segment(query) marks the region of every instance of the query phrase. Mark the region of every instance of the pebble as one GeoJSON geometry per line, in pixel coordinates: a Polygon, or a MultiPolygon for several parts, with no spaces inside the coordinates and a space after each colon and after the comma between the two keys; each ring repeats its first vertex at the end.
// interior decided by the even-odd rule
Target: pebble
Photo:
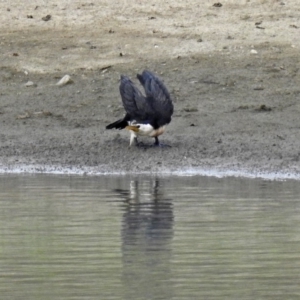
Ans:
{"type": "Polygon", "coordinates": [[[47,15],[44,17],[42,17],[42,20],[46,22],[50,20],[51,19],[51,15],[47,15]]]}
{"type": "Polygon", "coordinates": [[[215,7],[222,7],[223,5],[219,2],[215,3],[212,5],[215,7]]]}
{"type": "Polygon", "coordinates": [[[254,85],[253,90],[258,90],[256,91],[263,90],[264,90],[264,87],[262,86],[255,86],[254,85]]]}
{"type": "Polygon", "coordinates": [[[254,49],[253,49],[249,52],[252,54],[258,54],[258,52],[254,49]]]}
{"type": "Polygon", "coordinates": [[[33,86],[33,87],[37,85],[31,81],[29,81],[26,83],[25,84],[26,87],[30,87],[33,86]]]}
{"type": "Polygon", "coordinates": [[[186,112],[196,112],[199,110],[195,107],[185,107],[183,110],[186,112]]]}
{"type": "Polygon", "coordinates": [[[62,77],[56,84],[56,85],[61,86],[62,86],[72,83],[71,77],[68,75],[66,75],[62,77]]]}

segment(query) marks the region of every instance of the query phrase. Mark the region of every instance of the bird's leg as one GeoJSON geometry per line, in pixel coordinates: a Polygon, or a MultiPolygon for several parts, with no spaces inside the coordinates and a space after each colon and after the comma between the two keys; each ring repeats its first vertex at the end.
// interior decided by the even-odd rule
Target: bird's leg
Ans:
{"type": "Polygon", "coordinates": [[[133,143],[134,143],[136,147],[142,147],[145,145],[141,142],[139,142],[137,136],[133,133],[131,133],[130,139],[130,143],[129,147],[131,147],[133,143]]]}
{"type": "Polygon", "coordinates": [[[131,147],[133,143],[134,141],[137,146],[137,139],[136,134],[132,131],[130,131],[131,135],[130,136],[130,142],[129,147],[131,147]]]}
{"type": "Polygon", "coordinates": [[[142,147],[145,145],[141,142],[138,142],[137,136],[134,131],[131,131],[130,129],[131,134],[130,138],[130,142],[129,147],[131,147],[133,143],[134,143],[136,147],[142,147]]]}
{"type": "Polygon", "coordinates": [[[137,146],[139,146],[139,143],[137,137],[134,138],[135,144],[137,146]]]}
{"type": "Polygon", "coordinates": [[[152,146],[165,147],[172,147],[169,145],[165,144],[161,144],[159,141],[158,137],[156,135],[154,145],[152,146]]]}

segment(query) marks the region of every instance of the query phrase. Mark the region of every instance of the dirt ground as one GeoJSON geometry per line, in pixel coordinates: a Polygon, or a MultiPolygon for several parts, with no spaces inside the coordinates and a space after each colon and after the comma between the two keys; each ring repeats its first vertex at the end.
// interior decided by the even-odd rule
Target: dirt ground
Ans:
{"type": "MultiPolygon", "coordinates": [[[[221,0],[221,5],[214,1],[177,0],[161,1],[150,0],[146,1],[54,0],[37,0],[25,5],[21,0],[0,1],[1,46],[0,83],[0,168],[2,172],[19,170],[41,172],[59,170],[70,170],[101,173],[112,172],[148,172],[152,173],[197,171],[210,169],[249,172],[253,174],[276,172],[300,176],[300,54],[300,8],[296,1],[254,0],[221,0]],[[135,80],[136,73],[148,68],[161,76],[173,96],[175,112],[171,123],[159,140],[172,146],[171,148],[129,147],[129,132],[105,130],[107,124],[123,116],[124,112],[121,103],[118,87],[120,74],[125,74],[135,80]],[[55,85],[66,74],[70,75],[72,83],[62,86],[55,85]]],[[[154,140],[143,137],[143,142],[150,145],[154,140]]]]}

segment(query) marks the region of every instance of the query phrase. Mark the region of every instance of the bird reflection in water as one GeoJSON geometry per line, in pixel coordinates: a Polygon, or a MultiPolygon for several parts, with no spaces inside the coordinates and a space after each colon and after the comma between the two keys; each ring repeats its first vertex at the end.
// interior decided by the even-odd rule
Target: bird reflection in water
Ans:
{"type": "Polygon", "coordinates": [[[172,199],[168,199],[164,197],[163,190],[159,179],[149,179],[147,180],[132,180],[128,190],[117,190],[121,195],[124,200],[124,210],[122,228],[122,252],[124,292],[129,297],[137,299],[147,299],[170,298],[172,292],[170,263],[171,265],[171,244],[173,236],[173,208],[172,199]]]}

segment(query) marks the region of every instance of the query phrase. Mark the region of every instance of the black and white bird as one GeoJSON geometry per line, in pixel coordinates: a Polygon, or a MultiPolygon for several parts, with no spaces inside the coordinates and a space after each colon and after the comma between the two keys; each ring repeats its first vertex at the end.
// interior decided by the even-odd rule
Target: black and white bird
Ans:
{"type": "Polygon", "coordinates": [[[154,145],[160,146],[158,136],[164,133],[167,124],[171,123],[171,117],[173,113],[173,104],[169,92],[163,83],[156,75],[149,71],[145,70],[141,74],[137,74],[138,79],[144,88],[145,92],[145,97],[141,92],[127,76],[121,75],[121,80],[119,88],[124,108],[126,112],[125,117],[114,122],[106,126],[106,129],[125,129],[129,130],[131,134],[130,139],[130,147],[133,143],[134,140],[137,145],[137,136],[147,136],[154,137],[155,141],[154,145]]]}

